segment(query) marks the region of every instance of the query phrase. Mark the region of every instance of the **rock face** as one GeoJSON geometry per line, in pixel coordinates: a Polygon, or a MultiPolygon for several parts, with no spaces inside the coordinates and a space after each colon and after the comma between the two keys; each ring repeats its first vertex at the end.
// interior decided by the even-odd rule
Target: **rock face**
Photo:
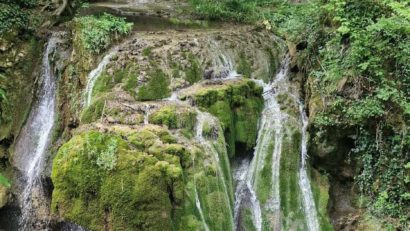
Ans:
{"type": "Polygon", "coordinates": [[[247,77],[269,80],[277,68],[280,48],[276,41],[265,33],[256,31],[250,36],[251,27],[240,27],[234,31],[217,29],[157,32],[137,32],[118,45],[115,53],[94,83],[90,106],[82,106],[83,98],[78,89],[84,83],[89,71],[90,57],[76,45],[71,53],[71,61],[63,73],[59,84],[66,87],[69,80],[78,88],[60,88],[59,97],[63,109],[71,113],[62,116],[60,124],[66,141],[58,150],[53,162],[52,177],[54,188],[52,198],[52,214],[59,219],[78,224],[91,230],[232,230],[234,226],[233,215],[233,186],[229,159],[240,153],[247,153],[255,145],[259,118],[263,106],[262,89],[247,77]],[[77,100],[67,100],[64,92],[77,95],[77,100]]]}
{"type": "Polygon", "coordinates": [[[8,191],[6,187],[1,185],[0,186],[0,208],[4,207],[7,204],[8,200],[8,191]]]}
{"type": "MultiPolygon", "coordinates": [[[[66,34],[67,41],[56,49],[56,57],[52,61],[55,68],[58,87],[56,105],[58,115],[52,139],[51,155],[43,175],[49,185],[45,188],[51,192],[51,214],[46,211],[39,211],[44,220],[37,223],[59,227],[69,227],[79,225],[89,230],[231,230],[238,227],[234,218],[235,203],[231,161],[250,156],[255,146],[264,103],[264,88],[254,82],[271,82],[279,68],[279,62],[285,50],[281,41],[267,33],[249,26],[220,25],[216,27],[196,29],[189,28],[164,30],[137,28],[131,35],[98,56],[84,49],[80,36],[80,29],[74,20],[70,25],[71,33],[66,34]],[[101,67],[93,82],[88,80],[90,74],[97,66],[101,67]],[[104,65],[98,65],[101,59],[104,65]]],[[[284,228],[306,227],[300,189],[297,183],[299,177],[301,136],[298,104],[286,94],[279,94],[280,109],[291,118],[284,124],[287,128],[283,135],[283,157],[277,164],[279,175],[282,219],[284,228]]],[[[328,230],[327,208],[329,187],[327,178],[311,169],[313,198],[317,206],[319,224],[328,230]]],[[[271,193],[267,166],[261,170],[261,186],[256,191],[263,205],[269,210],[272,203],[269,198],[271,193]]],[[[91,6],[106,8],[133,16],[139,13],[124,5],[99,2],[91,6]]],[[[160,1],[165,7],[152,12],[162,17],[180,13],[166,10],[173,1],[160,1]]],[[[151,12],[152,5],[144,1],[137,1],[138,8],[147,7],[144,12],[151,12]]],[[[246,223],[250,221],[248,211],[245,207],[239,217],[246,223]]],[[[290,87],[298,98],[299,88],[293,82],[290,87]]],[[[276,142],[267,139],[266,145],[270,151],[276,142]]],[[[43,198],[37,201],[48,205],[50,198],[43,198]]],[[[270,163],[272,159],[264,158],[270,163]]]]}

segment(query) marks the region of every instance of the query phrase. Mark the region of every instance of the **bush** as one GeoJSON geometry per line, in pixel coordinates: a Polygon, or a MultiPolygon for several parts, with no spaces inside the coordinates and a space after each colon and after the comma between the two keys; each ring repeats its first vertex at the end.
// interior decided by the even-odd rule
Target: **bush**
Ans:
{"type": "Polygon", "coordinates": [[[82,43],[85,48],[93,53],[99,53],[105,49],[109,47],[114,40],[118,40],[122,36],[127,34],[132,30],[133,23],[129,23],[125,22],[124,18],[116,17],[106,13],[98,17],[96,16],[88,16],[76,18],[75,21],[79,25],[80,29],[80,35],[82,43]]]}
{"type": "Polygon", "coordinates": [[[194,7],[196,13],[200,16],[209,19],[213,20],[230,19],[237,21],[251,21],[254,17],[255,9],[257,5],[257,1],[253,0],[225,0],[221,1],[217,0],[191,0],[191,2],[194,7]]]}
{"type": "Polygon", "coordinates": [[[20,30],[28,27],[28,14],[21,9],[18,5],[12,4],[4,4],[0,3],[0,37],[5,33],[10,30],[15,29],[20,30]]]}

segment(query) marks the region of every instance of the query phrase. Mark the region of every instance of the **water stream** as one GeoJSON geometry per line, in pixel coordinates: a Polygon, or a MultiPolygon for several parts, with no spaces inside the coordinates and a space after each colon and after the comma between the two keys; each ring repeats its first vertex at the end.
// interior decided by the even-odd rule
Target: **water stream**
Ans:
{"type": "Polygon", "coordinates": [[[52,130],[55,119],[56,93],[56,80],[51,66],[50,59],[58,44],[61,40],[56,33],[48,41],[43,57],[38,96],[38,102],[33,106],[25,126],[22,130],[15,149],[16,157],[15,161],[17,166],[23,172],[24,183],[20,199],[21,211],[21,215],[20,224],[21,230],[31,230],[30,227],[35,218],[35,214],[39,212],[41,206],[46,206],[41,203],[42,185],[40,181],[40,177],[43,170],[51,137],[52,130]]]}
{"type": "Polygon", "coordinates": [[[308,119],[304,110],[303,104],[299,101],[299,111],[301,116],[302,124],[302,132],[301,155],[301,164],[299,172],[299,186],[301,189],[303,201],[305,215],[306,217],[307,225],[310,231],[318,231],[320,230],[317,216],[317,212],[311,188],[309,179],[307,174],[306,165],[306,160],[308,156],[307,151],[307,146],[308,138],[307,133],[308,119]]]}
{"type": "MultiPolygon", "coordinates": [[[[204,149],[205,153],[211,157],[216,166],[216,171],[217,179],[222,187],[224,199],[226,203],[224,207],[229,209],[226,212],[231,219],[230,224],[232,228],[234,227],[233,222],[232,206],[233,200],[230,195],[231,195],[230,189],[228,187],[231,183],[228,176],[225,173],[222,166],[224,163],[229,164],[229,161],[227,157],[225,143],[223,146],[225,152],[221,155],[216,148],[214,142],[218,142],[205,138],[203,132],[203,128],[206,124],[212,127],[218,127],[218,131],[222,129],[218,124],[215,117],[207,113],[197,110],[196,139],[201,145],[204,149]],[[219,159],[221,158],[226,158],[223,160],[219,159]]],[[[197,190],[195,189],[197,203],[199,203],[197,190]]],[[[224,167],[230,169],[229,165],[224,167]]],[[[202,213],[202,211],[199,212],[202,213]]]]}
{"type": "Polygon", "coordinates": [[[301,166],[299,172],[299,180],[298,185],[301,191],[302,203],[306,225],[309,231],[315,231],[319,230],[317,214],[308,176],[306,170],[307,146],[307,118],[301,103],[292,91],[288,78],[290,57],[286,57],[282,62],[280,70],[272,82],[267,84],[259,80],[255,80],[259,85],[263,86],[264,90],[263,96],[265,101],[259,128],[258,136],[253,158],[251,162],[244,160],[236,170],[235,179],[237,186],[235,193],[235,207],[234,211],[235,217],[236,230],[243,230],[244,217],[247,212],[251,217],[253,228],[258,231],[265,230],[283,230],[283,218],[281,212],[281,196],[280,192],[281,172],[280,173],[281,163],[282,147],[284,140],[284,135],[290,120],[292,116],[281,109],[280,96],[285,94],[295,101],[299,107],[300,118],[292,118],[301,122],[300,128],[302,136],[301,149],[301,166]],[[270,176],[266,177],[266,169],[270,169],[270,176]]]}
{"type": "Polygon", "coordinates": [[[118,47],[115,47],[109,51],[103,58],[96,68],[89,73],[88,78],[88,79],[85,91],[85,97],[84,106],[90,106],[92,99],[93,89],[96,81],[103,71],[106,66],[110,61],[113,56],[117,53],[118,47]]]}

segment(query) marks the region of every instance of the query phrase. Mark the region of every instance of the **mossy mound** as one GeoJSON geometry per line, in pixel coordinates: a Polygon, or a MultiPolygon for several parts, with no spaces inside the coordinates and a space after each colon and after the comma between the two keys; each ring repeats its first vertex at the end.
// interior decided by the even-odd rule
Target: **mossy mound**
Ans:
{"type": "Polygon", "coordinates": [[[146,142],[158,142],[165,145],[171,141],[165,137],[161,130],[153,131],[148,129],[136,134],[129,134],[130,142],[125,141],[118,133],[106,134],[95,131],[88,131],[74,137],[60,149],[54,161],[52,177],[55,188],[53,193],[52,208],[54,212],[67,219],[94,230],[113,229],[155,230],[171,228],[171,214],[172,206],[178,206],[183,199],[183,188],[182,169],[178,157],[165,152],[161,153],[144,152],[146,142]]]}
{"type": "Polygon", "coordinates": [[[204,212],[206,221],[213,230],[221,230],[232,229],[230,222],[231,218],[226,213],[230,208],[221,186],[217,164],[215,160],[210,159],[200,146],[181,144],[167,129],[154,125],[149,125],[132,129],[124,126],[105,127],[103,132],[97,129],[88,129],[81,131],[60,148],[53,162],[52,177],[54,188],[52,199],[52,212],[62,218],[92,230],[201,230],[204,225],[195,202],[197,197],[201,203],[204,212]]]}
{"type": "Polygon", "coordinates": [[[203,85],[189,93],[184,97],[193,100],[194,104],[216,116],[220,121],[224,130],[225,137],[228,144],[228,151],[230,158],[237,154],[242,154],[253,149],[256,143],[258,123],[263,107],[263,99],[262,95],[263,89],[250,80],[239,80],[237,81],[227,82],[222,85],[203,85]]]}
{"type": "Polygon", "coordinates": [[[149,122],[153,124],[161,125],[165,125],[171,129],[185,129],[191,131],[193,130],[196,122],[196,113],[193,108],[186,107],[174,105],[167,105],[153,112],[149,117],[149,122]]]}

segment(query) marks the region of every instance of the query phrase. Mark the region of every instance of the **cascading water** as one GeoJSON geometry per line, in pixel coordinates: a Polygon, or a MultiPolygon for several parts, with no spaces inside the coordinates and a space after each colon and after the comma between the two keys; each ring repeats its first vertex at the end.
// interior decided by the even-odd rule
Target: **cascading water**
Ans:
{"type": "Polygon", "coordinates": [[[302,132],[301,155],[301,164],[299,172],[299,186],[301,189],[303,200],[304,210],[308,227],[310,231],[319,231],[319,224],[317,216],[317,212],[309,180],[307,173],[306,166],[306,160],[308,156],[307,153],[307,146],[308,138],[307,133],[308,119],[304,110],[303,104],[299,102],[299,109],[301,117],[302,123],[302,132]]]}
{"type": "MultiPolygon", "coordinates": [[[[204,227],[205,231],[209,231],[210,230],[208,225],[205,219],[204,214],[199,198],[199,196],[196,184],[196,178],[194,174],[193,179],[194,185],[195,201],[195,205],[200,215],[200,218],[204,227]]],[[[195,169],[195,158],[196,157],[192,156],[193,169],[195,169]]]]}
{"type": "Polygon", "coordinates": [[[94,85],[96,81],[103,71],[106,66],[110,61],[113,56],[117,53],[118,48],[116,47],[115,47],[109,51],[103,58],[102,60],[95,69],[90,72],[88,76],[88,80],[85,91],[85,99],[84,106],[90,106],[92,98],[92,96],[94,85]]]}
{"type": "Polygon", "coordinates": [[[222,47],[218,42],[214,40],[210,40],[209,44],[211,45],[211,49],[212,53],[210,54],[213,58],[212,59],[212,68],[209,78],[214,79],[233,79],[240,76],[235,69],[234,55],[222,48],[222,47]]]}
{"type": "Polygon", "coordinates": [[[246,199],[251,202],[248,206],[251,210],[253,224],[256,230],[261,231],[263,222],[262,215],[262,209],[257,194],[256,196],[257,189],[260,183],[259,176],[260,170],[267,164],[272,164],[271,181],[271,193],[268,203],[265,205],[272,215],[271,221],[274,224],[270,227],[280,227],[280,206],[279,183],[279,176],[282,134],[282,121],[285,116],[280,110],[280,106],[276,99],[281,82],[287,74],[287,62],[278,74],[274,82],[270,84],[265,84],[261,81],[256,82],[264,86],[264,95],[265,104],[261,119],[257,142],[255,149],[254,157],[250,165],[243,184],[240,184],[236,192],[235,219],[239,224],[239,210],[243,207],[241,203],[246,203],[246,199]],[[268,155],[272,155],[272,163],[264,163],[268,155]],[[272,138],[274,141],[274,146],[272,151],[272,138]]]}
{"type": "Polygon", "coordinates": [[[22,192],[20,200],[21,208],[22,213],[20,223],[21,230],[31,230],[30,226],[40,206],[45,206],[38,203],[38,199],[42,197],[42,184],[40,181],[40,176],[44,168],[44,164],[47,157],[47,149],[49,146],[52,130],[55,118],[55,112],[56,82],[50,62],[50,57],[56,49],[57,44],[61,41],[58,34],[56,32],[49,40],[43,56],[41,74],[41,80],[37,103],[33,107],[29,116],[26,124],[22,130],[15,149],[16,157],[15,161],[18,168],[22,171],[24,180],[22,192]]]}
{"type": "Polygon", "coordinates": [[[284,136],[288,128],[290,121],[302,121],[301,132],[302,136],[301,149],[301,166],[299,170],[299,178],[298,187],[300,188],[302,201],[300,206],[303,207],[306,226],[310,231],[315,231],[319,230],[319,226],[314,202],[309,180],[307,176],[305,165],[307,155],[307,151],[306,147],[307,143],[307,120],[306,115],[303,110],[303,106],[291,91],[287,78],[288,74],[290,58],[286,57],[283,61],[279,72],[272,83],[266,84],[262,81],[254,80],[265,88],[263,95],[265,103],[261,118],[256,147],[255,146],[254,156],[249,165],[245,160],[239,167],[235,179],[237,183],[237,187],[235,193],[235,222],[237,230],[246,230],[250,227],[243,227],[244,214],[249,214],[253,224],[251,228],[259,231],[264,230],[284,230],[283,223],[280,187],[281,185],[281,157],[283,150],[284,136]],[[302,118],[295,118],[281,109],[280,97],[287,94],[299,107],[299,112],[302,118]],[[270,170],[268,178],[266,169],[270,170]]]}
{"type": "MultiPolygon", "coordinates": [[[[222,165],[225,164],[229,165],[224,168],[226,169],[230,169],[229,162],[226,152],[225,144],[223,143],[224,152],[221,156],[214,144],[213,141],[206,138],[203,133],[203,128],[205,124],[212,127],[216,126],[219,131],[222,129],[214,117],[207,113],[197,110],[196,140],[199,142],[204,149],[206,155],[210,155],[213,161],[216,166],[216,172],[218,183],[222,188],[224,197],[225,207],[229,210],[226,211],[231,219],[229,226],[234,228],[232,209],[233,198],[230,196],[232,191],[228,188],[231,183],[230,176],[226,175],[222,165]],[[225,158],[222,161],[221,158],[225,158]]],[[[195,184],[195,191],[196,205],[198,209],[202,219],[204,219],[199,198],[196,186],[195,184]]],[[[205,226],[207,226],[205,220],[204,220],[205,226]]],[[[214,132],[217,133],[217,131],[214,132]]]]}

